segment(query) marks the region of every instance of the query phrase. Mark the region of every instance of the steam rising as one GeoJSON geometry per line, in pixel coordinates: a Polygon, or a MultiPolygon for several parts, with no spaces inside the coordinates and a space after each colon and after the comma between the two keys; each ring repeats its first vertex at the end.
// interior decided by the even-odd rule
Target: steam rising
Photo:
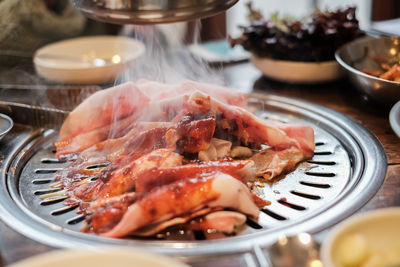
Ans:
{"type": "MultiPolygon", "coordinates": [[[[222,84],[222,80],[221,76],[216,69],[210,70],[209,66],[201,59],[191,54],[184,42],[187,28],[186,24],[179,23],[171,24],[157,26],[128,26],[129,30],[133,31],[133,37],[141,41],[145,44],[145,52],[143,56],[133,62],[126,70],[118,82],[136,81],[144,78],[150,80],[166,83],[178,83],[188,79],[203,82],[218,84],[222,84]]],[[[194,33],[194,43],[199,42],[200,22],[195,22],[194,33]]]]}
{"type": "MultiPolygon", "coordinates": [[[[133,35],[134,38],[144,43],[145,47],[145,51],[143,55],[128,66],[122,75],[115,83],[118,84],[132,81],[135,82],[144,79],[170,84],[180,83],[186,80],[192,80],[216,84],[222,84],[222,75],[215,69],[211,70],[207,63],[200,58],[194,56],[189,50],[185,42],[185,33],[187,30],[187,24],[181,23],[161,25],[156,26],[150,25],[142,25],[126,26],[122,34],[126,34],[133,35]]],[[[113,112],[114,125],[118,123],[118,119],[121,107],[118,100],[123,95],[116,95],[113,112]]],[[[198,44],[201,26],[200,21],[196,21],[194,26],[193,39],[194,44],[198,44]]],[[[142,115],[139,121],[148,121],[159,107],[153,106],[149,114],[142,115]]],[[[109,135],[109,138],[114,138],[119,136],[119,131],[118,127],[111,127],[109,135]]],[[[133,105],[137,105],[135,96],[131,95],[133,105]]],[[[116,94],[126,94],[123,89],[116,94]]],[[[160,91],[167,88],[159,88],[160,91]]]]}

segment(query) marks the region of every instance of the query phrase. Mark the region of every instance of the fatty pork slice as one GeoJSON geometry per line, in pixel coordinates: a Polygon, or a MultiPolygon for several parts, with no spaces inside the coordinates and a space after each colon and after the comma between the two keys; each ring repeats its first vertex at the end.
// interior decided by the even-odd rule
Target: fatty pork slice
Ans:
{"type": "Polygon", "coordinates": [[[138,81],[137,80],[136,85],[147,97],[153,101],[169,98],[179,95],[188,95],[196,91],[199,91],[216,99],[226,104],[238,106],[242,107],[246,107],[247,103],[247,96],[241,93],[225,87],[212,84],[197,82],[188,80],[183,82],[179,84],[169,84],[161,83],[144,79],[142,79],[138,81]]]}
{"type": "Polygon", "coordinates": [[[188,177],[193,177],[198,174],[218,171],[237,177],[241,176],[241,171],[254,165],[254,162],[249,160],[239,160],[235,161],[217,161],[207,162],[200,164],[193,163],[179,166],[159,167],[148,169],[137,176],[136,183],[136,192],[149,192],[157,187],[169,184],[188,177]]]}
{"type": "Polygon", "coordinates": [[[97,199],[108,198],[122,194],[130,190],[135,187],[136,178],[140,173],[158,166],[161,167],[177,166],[182,164],[182,156],[167,149],[158,149],[142,156],[136,160],[128,161],[123,164],[112,166],[108,166],[101,171],[98,175],[98,179],[89,183],[84,180],[70,182],[70,178],[66,177],[62,182],[68,185],[66,194],[70,197],[67,204],[71,205],[82,202],[89,202],[97,199]]]}
{"type": "MultiPolygon", "coordinates": [[[[172,151],[178,147],[179,151],[194,153],[207,148],[209,146],[215,127],[215,118],[206,118],[194,121],[184,116],[182,120],[174,124],[170,123],[146,123],[146,127],[152,125],[156,127],[144,131],[138,130],[136,126],[123,138],[107,140],[88,149],[82,152],[76,161],[70,163],[68,168],[65,168],[56,173],[55,178],[70,190],[74,190],[77,185],[82,188],[77,191],[76,197],[87,199],[93,195],[92,193],[101,189],[105,181],[111,180],[113,185],[105,192],[118,192],[117,188],[123,188],[115,185],[121,185],[134,180],[136,176],[135,172],[128,171],[128,167],[135,163],[137,159],[148,153],[150,157],[154,151],[165,148],[172,151]],[[103,164],[105,163],[109,165],[100,171],[89,169],[87,167],[94,164],[103,164]],[[90,177],[102,178],[94,183],[81,185],[81,181],[90,177]],[[122,173],[117,169],[123,169],[122,173]],[[89,195],[87,189],[91,192],[89,195]]],[[[156,159],[155,155],[151,160],[156,159]]]]}
{"type": "MultiPolygon", "coordinates": [[[[245,107],[247,99],[246,96],[242,94],[223,87],[202,83],[187,81],[180,84],[166,84],[145,80],[141,80],[137,82],[129,82],[97,92],[86,99],[71,112],[64,122],[60,130],[60,137],[61,141],[66,142],[80,134],[87,133],[99,128],[110,125],[109,136],[118,135],[118,131],[113,131],[113,125],[122,119],[133,122],[139,119],[142,120],[149,114],[142,110],[148,106],[149,102],[156,102],[179,96],[187,95],[195,91],[200,91],[212,96],[225,103],[245,107]]],[[[91,134],[97,136],[97,131],[91,134]]],[[[179,103],[175,103],[179,110],[179,103]]],[[[103,134],[105,129],[101,129],[103,134]]],[[[161,113],[155,116],[163,115],[161,113]]],[[[153,107],[157,107],[156,103],[153,107]]]]}
{"type": "Polygon", "coordinates": [[[231,234],[239,230],[241,226],[243,226],[246,221],[246,215],[235,211],[220,210],[219,208],[203,208],[187,215],[173,218],[159,223],[153,224],[143,227],[131,234],[135,236],[153,236],[166,228],[178,225],[183,229],[198,230],[205,232],[212,230],[216,232],[227,234],[231,234]]]}
{"type": "Polygon", "coordinates": [[[82,152],[76,160],[69,163],[69,166],[59,171],[55,175],[55,179],[60,181],[68,188],[78,182],[91,176],[100,177],[98,176],[107,177],[111,172],[127,163],[132,162],[138,158],[154,150],[164,148],[168,148],[175,150],[177,138],[175,130],[170,129],[169,125],[161,124],[156,127],[143,131],[138,131],[137,128],[132,129],[125,137],[117,139],[110,139],[103,142],[82,152]],[[100,171],[96,169],[88,169],[88,167],[94,165],[109,165],[100,171]]]}
{"type": "Polygon", "coordinates": [[[177,166],[182,164],[182,156],[167,149],[159,149],[147,154],[115,171],[111,175],[95,196],[95,199],[99,199],[117,195],[121,194],[127,191],[135,186],[137,177],[142,173],[148,170],[160,167],[161,168],[166,167],[177,166]]]}
{"type": "Polygon", "coordinates": [[[255,154],[252,157],[248,158],[254,162],[252,170],[251,175],[248,176],[249,180],[256,177],[261,177],[267,180],[271,180],[276,177],[283,174],[287,173],[293,170],[298,163],[304,160],[304,156],[301,150],[296,147],[290,147],[290,148],[278,151],[271,149],[266,149],[259,152],[255,154]]]}
{"type": "MultiPolygon", "coordinates": [[[[170,118],[175,116],[181,110],[183,105],[188,99],[188,95],[184,95],[147,103],[142,105],[141,109],[120,119],[117,118],[110,120],[108,124],[94,129],[81,129],[73,136],[67,136],[66,131],[75,131],[69,129],[72,125],[73,120],[77,127],[84,127],[82,122],[76,122],[77,116],[72,113],[78,113],[79,106],[68,116],[61,129],[60,134],[61,140],[54,142],[57,151],[56,156],[62,160],[72,160],[76,158],[76,155],[88,148],[95,146],[99,148],[103,146],[102,142],[109,143],[122,143],[126,142],[128,138],[134,138],[134,135],[139,134],[144,130],[150,130],[151,128],[168,127],[173,125],[169,122],[170,118]],[[108,140],[116,140],[110,142],[108,140]],[[134,131],[129,131],[131,129],[134,131]]],[[[91,128],[90,122],[86,124],[91,128]]],[[[87,105],[84,101],[81,105],[87,105]]],[[[96,116],[101,116],[97,114],[96,116]]]]}
{"type": "Polygon", "coordinates": [[[246,185],[229,175],[218,172],[200,175],[195,178],[180,180],[171,184],[162,187],[149,193],[143,198],[129,206],[119,222],[110,230],[90,228],[95,232],[103,236],[116,238],[125,236],[145,226],[163,221],[207,207],[221,207],[235,210],[256,219],[259,214],[259,209],[253,201],[252,195],[246,185]]]}
{"type": "Polygon", "coordinates": [[[111,140],[120,139],[128,133],[131,128],[135,128],[136,132],[137,130],[132,120],[132,117],[128,117],[119,121],[118,123],[113,124],[109,124],[84,133],[79,134],[71,138],[53,142],[56,149],[56,157],[62,160],[64,159],[69,160],[74,158],[80,152],[97,144],[99,144],[105,140],[111,140]],[[113,138],[109,139],[111,131],[113,131],[117,134],[113,134],[113,138]]]}
{"type": "Polygon", "coordinates": [[[195,92],[189,97],[186,107],[187,111],[209,113],[221,114],[225,119],[234,121],[237,127],[235,130],[237,137],[240,141],[246,145],[251,143],[260,144],[264,144],[270,146],[276,150],[283,150],[294,146],[300,150],[305,158],[311,158],[313,155],[315,146],[314,141],[314,133],[311,127],[300,125],[285,125],[271,122],[258,117],[244,109],[237,106],[230,106],[199,92],[195,92]]]}
{"type": "Polygon", "coordinates": [[[86,133],[98,128],[111,124],[132,114],[136,114],[146,106],[150,99],[139,90],[138,90],[134,83],[130,82],[104,90],[95,93],[86,99],[72,111],[69,113],[60,130],[60,140],[68,140],[79,134],[86,133]]]}

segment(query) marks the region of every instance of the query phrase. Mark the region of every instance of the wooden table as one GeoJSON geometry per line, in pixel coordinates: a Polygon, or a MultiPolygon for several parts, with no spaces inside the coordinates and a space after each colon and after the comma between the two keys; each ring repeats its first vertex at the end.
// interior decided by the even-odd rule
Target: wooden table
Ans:
{"type": "MultiPolygon", "coordinates": [[[[256,92],[269,93],[306,100],[328,107],[345,114],[356,120],[372,132],[382,144],[387,155],[388,165],[385,181],[378,193],[362,208],[361,212],[369,210],[400,205],[400,140],[393,132],[390,127],[388,118],[390,107],[382,107],[370,101],[358,92],[345,80],[339,81],[334,83],[318,85],[295,85],[276,82],[263,78],[257,70],[249,63],[242,63],[225,67],[222,72],[227,84],[235,88],[239,88],[244,92],[256,92]]],[[[9,264],[29,256],[53,250],[54,248],[38,243],[19,234],[3,223],[0,223],[0,249],[3,262],[9,264]]],[[[27,84],[34,82],[43,82],[35,76],[22,72],[17,69],[0,72],[0,84],[10,83],[27,84]]],[[[228,266],[243,266],[245,261],[233,258],[217,263],[228,266]]],[[[15,94],[0,95],[1,100],[15,99],[15,94]]],[[[199,262],[191,262],[192,266],[205,266],[210,265],[199,262]]],[[[27,99],[21,96],[21,101],[26,102],[32,101],[32,99],[27,99]]]]}

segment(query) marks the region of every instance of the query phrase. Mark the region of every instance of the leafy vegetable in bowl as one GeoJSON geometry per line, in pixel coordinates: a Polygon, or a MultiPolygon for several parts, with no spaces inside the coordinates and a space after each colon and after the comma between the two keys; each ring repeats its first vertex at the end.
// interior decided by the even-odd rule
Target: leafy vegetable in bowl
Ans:
{"type": "Polygon", "coordinates": [[[264,19],[260,12],[252,9],[251,4],[249,4],[250,13],[249,17],[251,22],[250,26],[240,26],[243,32],[241,36],[236,39],[230,38],[231,45],[241,45],[247,50],[259,57],[265,57],[282,60],[310,62],[318,62],[334,60],[334,54],[336,49],[342,45],[359,37],[365,35],[359,28],[359,23],[355,16],[356,8],[352,7],[343,10],[339,9],[335,11],[321,11],[317,10],[308,17],[298,21],[289,18],[281,19],[275,14],[269,19],[264,19]]]}

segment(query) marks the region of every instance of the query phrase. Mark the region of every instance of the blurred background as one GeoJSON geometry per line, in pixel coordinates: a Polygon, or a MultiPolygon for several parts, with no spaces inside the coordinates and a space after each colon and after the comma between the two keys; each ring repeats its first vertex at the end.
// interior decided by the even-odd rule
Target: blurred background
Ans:
{"type": "MultiPolygon", "coordinates": [[[[310,14],[316,8],[324,10],[328,9],[332,10],[349,6],[357,6],[357,15],[362,29],[366,29],[373,28],[396,34],[400,34],[400,20],[394,20],[382,25],[381,21],[390,20],[400,17],[400,1],[394,0],[302,0],[298,1],[290,0],[253,0],[253,7],[260,10],[265,17],[277,12],[282,15],[288,15],[300,18],[310,14]]],[[[205,20],[203,30],[203,40],[206,40],[218,37],[222,37],[224,33],[234,36],[241,34],[237,25],[245,25],[248,23],[246,19],[247,10],[246,5],[249,1],[241,0],[224,14],[205,20]],[[218,20],[226,22],[225,26],[215,22],[214,27],[209,26],[212,21],[217,22],[218,20]]]]}

